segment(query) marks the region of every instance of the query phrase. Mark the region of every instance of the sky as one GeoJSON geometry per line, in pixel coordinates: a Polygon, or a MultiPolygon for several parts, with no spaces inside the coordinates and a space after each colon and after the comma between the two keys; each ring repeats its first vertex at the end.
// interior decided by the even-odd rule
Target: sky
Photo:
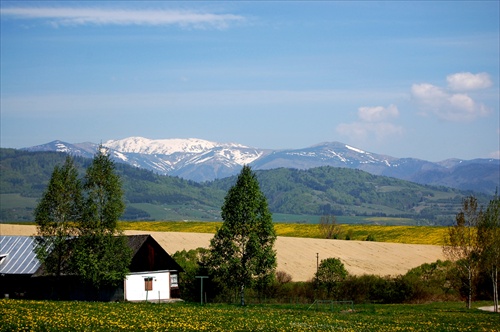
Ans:
{"type": "Polygon", "coordinates": [[[250,147],[276,149],[298,149],[321,143],[338,141],[367,151],[397,157],[410,157],[433,161],[449,159],[500,158],[499,77],[500,50],[499,1],[353,1],[189,1],[185,2],[109,1],[2,1],[0,5],[1,36],[0,53],[0,146],[4,148],[22,148],[60,140],[70,143],[92,142],[98,143],[135,136],[153,139],[197,138],[224,143],[239,143],[250,147]]]}

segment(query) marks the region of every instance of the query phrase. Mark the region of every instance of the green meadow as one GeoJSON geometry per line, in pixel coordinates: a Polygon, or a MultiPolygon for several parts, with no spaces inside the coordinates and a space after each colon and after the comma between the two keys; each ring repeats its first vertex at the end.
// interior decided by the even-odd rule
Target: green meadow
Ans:
{"type": "Polygon", "coordinates": [[[500,314],[478,310],[477,307],[488,303],[475,303],[475,308],[466,310],[463,303],[449,302],[410,305],[406,304],[391,305],[373,304],[354,305],[354,309],[344,310],[327,309],[317,310],[307,305],[251,305],[244,307],[234,305],[210,304],[202,306],[198,304],[184,303],[157,304],[153,303],[123,303],[34,301],[2,299],[0,303],[0,331],[295,331],[487,331],[498,331],[500,327],[500,314]]]}

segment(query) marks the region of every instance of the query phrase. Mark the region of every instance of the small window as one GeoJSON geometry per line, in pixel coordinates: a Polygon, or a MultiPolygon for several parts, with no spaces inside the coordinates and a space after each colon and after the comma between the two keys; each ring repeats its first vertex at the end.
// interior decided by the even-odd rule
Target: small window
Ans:
{"type": "Polygon", "coordinates": [[[178,285],[178,275],[176,274],[171,274],[170,277],[171,287],[177,287],[178,285]]]}
{"type": "Polygon", "coordinates": [[[145,279],[144,277],[145,287],[145,291],[152,291],[153,289],[153,278],[151,277],[146,277],[145,279]]]}

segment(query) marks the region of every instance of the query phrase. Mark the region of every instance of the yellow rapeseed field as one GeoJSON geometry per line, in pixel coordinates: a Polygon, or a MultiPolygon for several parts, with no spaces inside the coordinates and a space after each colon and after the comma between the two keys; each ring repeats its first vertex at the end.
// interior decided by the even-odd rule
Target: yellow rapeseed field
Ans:
{"type": "MultiPolygon", "coordinates": [[[[344,240],[347,235],[350,240],[366,240],[369,235],[377,242],[385,242],[415,244],[419,244],[442,245],[447,231],[447,227],[423,226],[396,226],[374,225],[360,225],[342,224],[340,238],[344,240]]],[[[124,230],[134,230],[163,232],[214,233],[221,226],[221,222],[200,222],[192,221],[188,222],[172,221],[159,221],[157,222],[120,222],[120,227],[124,230]]],[[[322,238],[318,224],[279,223],[275,223],[275,229],[278,236],[298,237],[309,238],[322,238]]]]}

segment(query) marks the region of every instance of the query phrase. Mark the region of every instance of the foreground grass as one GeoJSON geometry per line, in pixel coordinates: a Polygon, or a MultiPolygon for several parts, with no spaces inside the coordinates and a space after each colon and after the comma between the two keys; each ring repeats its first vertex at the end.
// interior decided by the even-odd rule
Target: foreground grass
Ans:
{"type": "MultiPolygon", "coordinates": [[[[375,241],[382,242],[404,243],[411,244],[419,244],[442,245],[444,237],[447,231],[447,227],[417,226],[394,226],[372,225],[361,225],[341,224],[342,234],[342,240],[348,234],[350,239],[363,241],[370,235],[375,238],[375,241]]],[[[221,226],[221,222],[197,222],[161,221],[159,222],[120,222],[119,225],[123,230],[135,230],[169,232],[185,232],[208,233],[215,233],[217,228],[221,226]]],[[[275,229],[278,236],[282,236],[312,238],[322,238],[318,224],[275,223],[275,229]]]]}
{"type": "Polygon", "coordinates": [[[353,311],[321,311],[307,310],[307,306],[303,307],[288,306],[248,306],[243,308],[237,306],[212,304],[204,306],[186,303],[168,304],[134,303],[51,302],[47,301],[10,300],[0,300],[0,331],[116,331],[120,330],[135,331],[267,331],[444,331],[498,331],[500,324],[500,315],[475,309],[466,310],[463,303],[438,303],[419,305],[356,305],[353,311]]]}

